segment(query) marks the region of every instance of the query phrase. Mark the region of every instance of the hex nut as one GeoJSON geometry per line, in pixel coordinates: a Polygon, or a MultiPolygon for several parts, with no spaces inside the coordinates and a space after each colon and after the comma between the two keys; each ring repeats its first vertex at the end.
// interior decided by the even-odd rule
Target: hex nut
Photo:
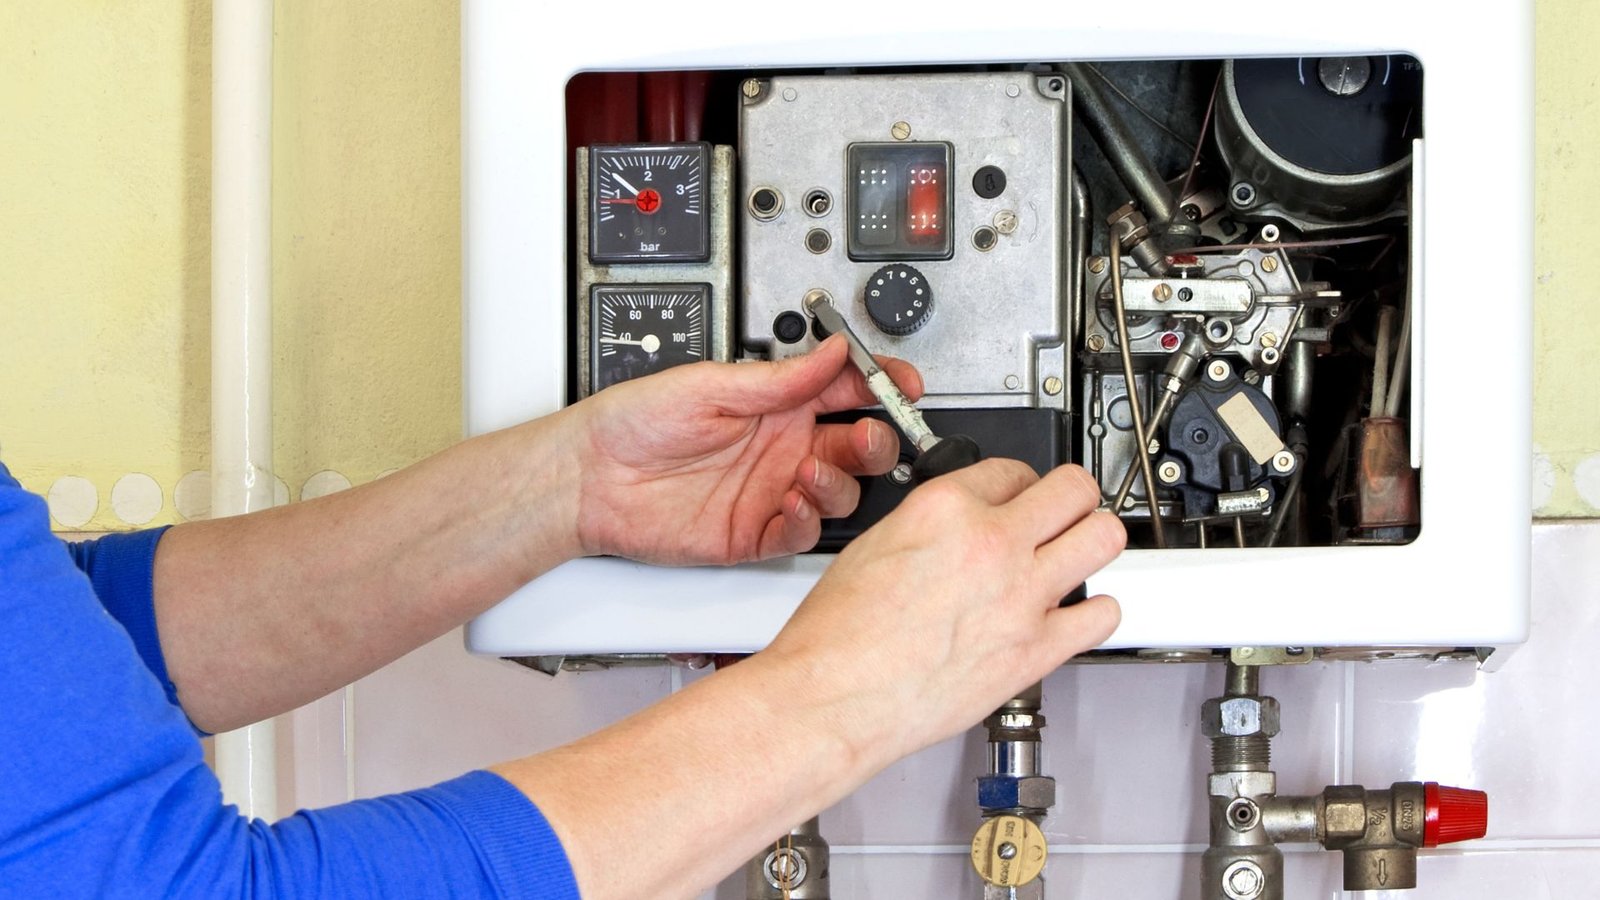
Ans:
{"type": "Polygon", "coordinates": [[[1366,791],[1362,786],[1345,785],[1326,787],[1323,793],[1325,842],[1331,847],[1337,842],[1346,842],[1360,839],[1365,836],[1367,824],[1366,791]]]}
{"type": "Polygon", "coordinates": [[[1280,709],[1275,697],[1226,697],[1207,700],[1202,708],[1202,731],[1207,738],[1264,735],[1271,738],[1280,732],[1280,709]]]}
{"type": "Polygon", "coordinates": [[[979,778],[979,807],[985,809],[1048,809],[1054,806],[1056,798],[1056,786],[1054,778],[1046,776],[1015,776],[993,775],[979,778]]]}

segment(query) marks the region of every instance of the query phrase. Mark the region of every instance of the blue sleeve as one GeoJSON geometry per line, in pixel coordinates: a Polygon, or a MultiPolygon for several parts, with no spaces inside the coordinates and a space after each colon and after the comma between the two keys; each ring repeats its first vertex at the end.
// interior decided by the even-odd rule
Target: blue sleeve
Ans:
{"type": "Polygon", "coordinates": [[[140,658],[162,686],[170,703],[179,705],[176,689],[168,674],[159,639],[153,604],[153,569],[157,544],[167,529],[163,527],[144,531],[111,535],[92,541],[68,544],[68,550],[75,565],[88,576],[97,599],[129,635],[140,658]]]}
{"type": "Polygon", "coordinates": [[[534,805],[502,778],[482,771],[422,790],[296,814],[274,825],[246,819],[222,802],[220,788],[182,711],[171,703],[124,627],[97,601],[91,582],[49,531],[44,503],[26,492],[0,466],[0,711],[0,896],[77,898],[162,897],[182,898],[429,897],[574,899],[578,888],[557,837],[534,805]]]}

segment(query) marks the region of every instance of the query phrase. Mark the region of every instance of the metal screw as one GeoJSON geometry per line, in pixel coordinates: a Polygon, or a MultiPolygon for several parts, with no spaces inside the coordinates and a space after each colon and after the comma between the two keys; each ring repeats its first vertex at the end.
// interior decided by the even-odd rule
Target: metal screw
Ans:
{"type": "Polygon", "coordinates": [[[1182,471],[1181,467],[1177,462],[1168,460],[1160,464],[1157,471],[1157,477],[1162,483],[1170,485],[1175,484],[1182,478],[1182,471]]]}
{"type": "Polygon", "coordinates": [[[1159,302],[1164,302],[1171,299],[1174,292],[1170,284],[1163,282],[1157,284],[1152,292],[1153,298],[1159,302]]]}
{"type": "Polygon", "coordinates": [[[1191,204],[1185,204],[1182,208],[1183,215],[1191,222],[1198,221],[1201,216],[1201,212],[1198,206],[1191,204]]]}
{"type": "Polygon", "coordinates": [[[1226,361],[1218,360],[1212,362],[1207,369],[1207,376],[1212,380],[1218,382],[1226,381],[1232,371],[1226,361]]]}
{"type": "Polygon", "coordinates": [[[755,99],[761,94],[762,90],[761,82],[757,79],[747,79],[742,85],[741,89],[744,97],[748,99],[755,99]]]}
{"type": "Polygon", "coordinates": [[[1252,184],[1241,182],[1233,187],[1231,194],[1233,200],[1237,206],[1246,207],[1253,205],[1256,199],[1256,191],[1252,184]]]}
{"type": "Polygon", "coordinates": [[[908,140],[911,135],[911,127],[909,123],[904,121],[896,121],[891,128],[891,135],[895,140],[900,141],[908,140]]]}
{"type": "Polygon", "coordinates": [[[1087,346],[1090,351],[1097,353],[1104,350],[1106,342],[1104,336],[1097,334],[1090,334],[1087,340],[1087,346]]]}
{"type": "Polygon", "coordinates": [[[1059,394],[1063,387],[1062,381],[1059,377],[1052,375],[1045,378],[1043,384],[1043,389],[1046,394],[1050,396],[1055,396],[1059,394]]]}
{"type": "Polygon", "coordinates": [[[1107,264],[1106,257],[1092,257],[1088,263],[1088,268],[1091,273],[1100,274],[1104,272],[1107,264]]]}
{"type": "Polygon", "coordinates": [[[1274,272],[1278,269],[1279,265],[1277,258],[1272,256],[1267,256],[1261,260],[1261,267],[1263,271],[1270,274],[1274,272]]]}
{"type": "Polygon", "coordinates": [[[901,486],[907,485],[911,482],[913,475],[912,468],[909,463],[901,462],[894,467],[886,476],[892,483],[901,486]]]}
{"type": "Polygon", "coordinates": [[[1019,377],[1013,374],[1005,376],[1004,383],[1007,390],[1015,390],[1019,388],[1021,384],[1019,377]]]}
{"type": "Polygon", "coordinates": [[[1009,235],[1017,229],[1020,220],[1016,212],[1008,209],[997,212],[993,219],[994,227],[1002,234],[1009,235]]]}
{"type": "Polygon", "coordinates": [[[1280,474],[1286,474],[1292,471],[1295,467],[1296,463],[1296,459],[1293,453],[1287,450],[1283,450],[1275,454],[1271,461],[1273,469],[1280,474]]]}
{"type": "Polygon", "coordinates": [[[1013,843],[1007,842],[1003,842],[997,849],[997,855],[1004,860],[1010,860],[1015,858],[1018,852],[1016,847],[1013,843]]]}
{"type": "Polygon", "coordinates": [[[1264,873],[1256,863],[1250,860],[1239,860],[1228,867],[1223,874],[1223,884],[1225,893],[1230,900],[1254,900],[1261,895],[1265,887],[1264,873]]]}
{"type": "Polygon", "coordinates": [[[1276,347],[1279,339],[1277,334],[1273,332],[1268,332],[1263,334],[1260,340],[1261,345],[1266,348],[1276,347]]]}

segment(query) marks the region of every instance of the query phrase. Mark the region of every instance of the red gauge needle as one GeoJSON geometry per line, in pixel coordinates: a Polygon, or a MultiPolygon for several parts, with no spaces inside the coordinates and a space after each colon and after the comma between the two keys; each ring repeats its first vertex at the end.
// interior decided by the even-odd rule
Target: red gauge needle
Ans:
{"type": "Polygon", "coordinates": [[[600,201],[602,205],[621,204],[634,205],[638,202],[635,199],[612,198],[608,199],[603,199],[600,201]]]}

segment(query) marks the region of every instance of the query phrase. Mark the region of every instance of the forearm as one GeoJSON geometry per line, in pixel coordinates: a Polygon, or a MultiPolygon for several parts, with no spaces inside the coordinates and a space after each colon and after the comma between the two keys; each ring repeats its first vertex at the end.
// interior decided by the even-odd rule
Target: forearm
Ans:
{"type": "Polygon", "coordinates": [[[883,702],[857,673],[807,673],[796,660],[757,655],[690,687],[635,716],[572,745],[495,768],[534,800],[562,839],[586,900],[689,897],[714,883],[770,841],[834,803],[905,751],[888,728],[897,716],[872,711],[883,702]]]}
{"type": "Polygon", "coordinates": [[[577,509],[572,426],[566,414],[559,413],[528,424],[468,441],[387,478],[327,497],[246,516],[185,524],[169,530],[158,548],[155,570],[155,606],[163,653],[187,714],[201,728],[218,732],[285,711],[351,682],[466,620],[549,569],[579,554],[574,521],[577,509]]]}

